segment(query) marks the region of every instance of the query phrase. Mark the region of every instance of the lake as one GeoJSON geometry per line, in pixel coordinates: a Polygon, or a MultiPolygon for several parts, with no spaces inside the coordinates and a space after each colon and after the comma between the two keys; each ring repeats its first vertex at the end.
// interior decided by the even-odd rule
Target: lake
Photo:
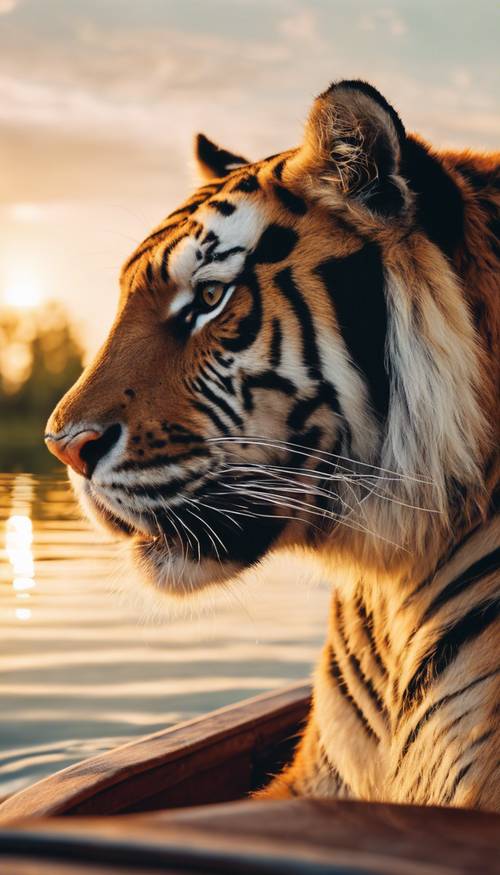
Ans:
{"type": "Polygon", "coordinates": [[[101,752],[138,735],[149,733],[215,708],[308,676],[325,634],[328,607],[328,588],[305,562],[285,557],[270,561],[241,585],[231,586],[196,603],[175,603],[152,596],[128,564],[122,545],[95,533],[81,517],[64,476],[34,477],[28,474],[0,475],[0,798],[76,761],[101,752]]]}

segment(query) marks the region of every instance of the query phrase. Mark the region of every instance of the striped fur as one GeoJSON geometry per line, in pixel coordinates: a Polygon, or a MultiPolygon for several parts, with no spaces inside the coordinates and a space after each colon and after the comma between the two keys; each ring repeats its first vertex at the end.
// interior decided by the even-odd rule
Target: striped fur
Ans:
{"type": "Polygon", "coordinates": [[[499,156],[435,152],[404,129],[399,117],[381,95],[364,82],[335,84],[314,102],[302,146],[253,164],[198,138],[198,159],[208,182],[149,235],[123,267],[120,310],[104,349],[54,412],[47,428],[52,437],[108,429],[88,455],[88,477],[72,476],[86,510],[129,540],[146,579],[161,590],[181,596],[235,577],[271,551],[285,547],[308,552],[322,563],[333,584],[329,633],[315,676],[313,708],[293,763],[261,793],[273,797],[306,794],[500,809],[498,771],[498,634],[500,522],[498,518],[498,258],[499,156]]]}

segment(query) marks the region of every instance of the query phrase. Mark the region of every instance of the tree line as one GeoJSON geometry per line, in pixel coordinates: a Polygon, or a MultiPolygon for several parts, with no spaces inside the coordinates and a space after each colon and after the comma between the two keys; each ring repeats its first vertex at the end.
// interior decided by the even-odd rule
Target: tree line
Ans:
{"type": "Polygon", "coordinates": [[[55,404],[81,373],[83,366],[83,351],[75,330],[62,306],[53,301],[36,310],[23,312],[15,310],[0,311],[0,472],[23,471],[38,473],[53,470],[56,463],[46,450],[43,443],[45,423],[55,404]]]}

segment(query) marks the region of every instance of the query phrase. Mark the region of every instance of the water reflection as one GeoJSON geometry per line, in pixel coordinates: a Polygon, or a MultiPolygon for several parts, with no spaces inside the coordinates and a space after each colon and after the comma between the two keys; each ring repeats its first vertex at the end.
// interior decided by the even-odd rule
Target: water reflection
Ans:
{"type": "MultiPolygon", "coordinates": [[[[26,600],[30,598],[30,591],[36,586],[35,575],[35,566],[33,552],[33,528],[31,513],[34,494],[34,486],[33,479],[28,475],[20,474],[15,477],[12,487],[10,513],[6,521],[5,534],[5,552],[11,567],[11,584],[18,600],[26,600]]],[[[32,613],[31,609],[27,607],[15,607],[14,614],[17,620],[24,622],[31,619],[32,613]]]]}
{"type": "Polygon", "coordinates": [[[31,619],[32,614],[31,609],[27,608],[16,608],[14,613],[17,619],[21,621],[25,621],[31,619]]]}
{"type": "Polygon", "coordinates": [[[181,616],[146,604],[144,589],[123,563],[115,542],[102,540],[82,521],[66,481],[61,477],[35,479],[28,475],[0,476],[0,798],[51,772],[138,735],[154,731],[181,720],[308,675],[326,627],[328,590],[312,586],[295,561],[291,580],[289,563],[274,564],[248,587],[222,593],[205,608],[187,606],[181,616]]]}

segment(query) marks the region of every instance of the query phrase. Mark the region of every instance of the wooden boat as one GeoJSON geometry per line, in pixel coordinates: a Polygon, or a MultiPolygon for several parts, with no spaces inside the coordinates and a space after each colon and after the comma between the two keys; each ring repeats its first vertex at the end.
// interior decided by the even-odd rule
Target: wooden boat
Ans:
{"type": "Polygon", "coordinates": [[[242,801],[290,757],[311,703],[308,685],[296,685],[237,704],[135,741],[62,770],[4,801],[0,806],[0,873],[7,875],[105,875],[133,873],[246,873],[365,875],[490,875],[500,872],[500,816],[470,811],[343,801],[295,799],[286,802],[242,801]]]}
{"type": "Polygon", "coordinates": [[[310,686],[301,684],[250,699],[131,742],[67,768],[36,783],[6,800],[0,807],[0,826],[19,817],[46,817],[74,815],[96,816],[145,811],[241,799],[265,782],[266,775],[277,770],[290,755],[310,705],[310,686]]]}

